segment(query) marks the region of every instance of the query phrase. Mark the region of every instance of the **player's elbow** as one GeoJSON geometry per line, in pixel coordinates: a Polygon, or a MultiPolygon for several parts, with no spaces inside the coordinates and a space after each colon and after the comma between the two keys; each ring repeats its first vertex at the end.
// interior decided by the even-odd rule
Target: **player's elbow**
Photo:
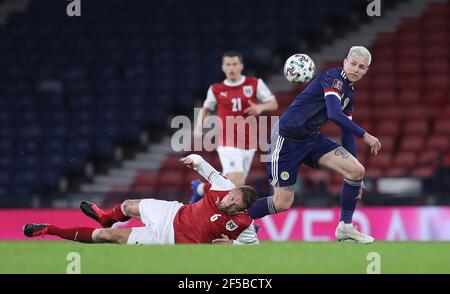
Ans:
{"type": "Polygon", "coordinates": [[[328,111],[327,114],[328,118],[335,123],[337,123],[338,125],[339,121],[339,116],[336,112],[332,111],[328,111]]]}

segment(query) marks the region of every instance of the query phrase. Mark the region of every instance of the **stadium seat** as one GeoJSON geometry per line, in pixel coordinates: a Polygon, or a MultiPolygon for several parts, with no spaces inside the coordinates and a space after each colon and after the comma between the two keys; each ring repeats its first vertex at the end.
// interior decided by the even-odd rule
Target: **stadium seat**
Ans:
{"type": "Polygon", "coordinates": [[[371,168],[386,168],[390,166],[391,166],[391,154],[386,154],[381,153],[375,156],[371,156],[369,159],[369,165],[367,165],[371,168]]]}
{"type": "Polygon", "coordinates": [[[448,135],[450,136],[450,121],[449,119],[446,119],[442,120],[436,120],[434,125],[434,129],[433,130],[435,134],[448,135]]]}
{"type": "Polygon", "coordinates": [[[415,177],[422,178],[426,178],[431,176],[434,174],[435,170],[433,167],[426,166],[424,167],[419,167],[415,168],[411,171],[410,176],[415,177]]]}
{"type": "Polygon", "coordinates": [[[428,124],[426,119],[414,119],[416,120],[411,120],[405,121],[403,128],[403,135],[406,136],[424,136],[428,134],[428,124]]]}
{"type": "Polygon", "coordinates": [[[449,141],[449,137],[444,135],[432,135],[434,136],[430,136],[427,143],[427,149],[429,150],[446,151],[449,149],[450,145],[449,141]]]}
{"type": "Polygon", "coordinates": [[[406,136],[402,138],[402,140],[400,144],[400,149],[403,151],[414,151],[418,152],[423,150],[425,145],[423,137],[422,137],[418,134],[416,135],[406,136]]]}
{"type": "Polygon", "coordinates": [[[417,160],[417,156],[414,152],[408,151],[404,151],[397,153],[394,157],[393,161],[393,165],[396,167],[403,168],[410,168],[416,165],[417,160]]]}

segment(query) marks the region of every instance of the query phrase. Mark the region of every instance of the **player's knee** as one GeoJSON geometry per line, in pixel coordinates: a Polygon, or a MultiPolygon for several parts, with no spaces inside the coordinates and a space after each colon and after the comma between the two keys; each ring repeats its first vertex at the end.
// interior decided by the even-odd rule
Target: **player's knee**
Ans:
{"type": "Polygon", "coordinates": [[[279,195],[275,194],[273,200],[275,208],[277,212],[282,212],[287,210],[292,206],[294,199],[294,195],[291,196],[291,194],[285,195],[279,195]]]}
{"type": "Polygon", "coordinates": [[[97,238],[102,242],[111,242],[113,241],[112,238],[113,237],[111,233],[108,229],[101,229],[98,234],[97,238]]]}
{"type": "Polygon", "coordinates": [[[128,199],[124,201],[121,206],[122,212],[126,215],[130,215],[130,213],[132,209],[133,205],[133,201],[128,199]]]}
{"type": "Polygon", "coordinates": [[[365,169],[361,164],[357,164],[351,169],[347,177],[350,180],[360,180],[364,178],[365,173],[365,169]]]}

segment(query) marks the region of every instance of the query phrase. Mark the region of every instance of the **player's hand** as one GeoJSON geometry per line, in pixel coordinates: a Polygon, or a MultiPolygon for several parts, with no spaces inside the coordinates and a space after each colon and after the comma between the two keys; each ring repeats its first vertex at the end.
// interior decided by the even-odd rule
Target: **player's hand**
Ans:
{"type": "Polygon", "coordinates": [[[232,244],[233,242],[227,235],[223,234],[221,234],[222,238],[214,239],[212,242],[212,243],[217,244],[232,244]]]}
{"type": "Polygon", "coordinates": [[[196,169],[196,166],[194,162],[191,158],[185,157],[184,157],[179,160],[182,164],[183,164],[187,166],[187,167],[192,169],[196,169]]]}
{"type": "Polygon", "coordinates": [[[378,152],[381,148],[381,144],[379,140],[375,137],[366,132],[363,137],[363,141],[371,147],[371,154],[377,155],[378,152]]]}
{"type": "Polygon", "coordinates": [[[247,114],[251,115],[256,116],[260,115],[263,111],[263,106],[259,104],[256,104],[249,100],[250,107],[247,108],[243,111],[247,114]]]}

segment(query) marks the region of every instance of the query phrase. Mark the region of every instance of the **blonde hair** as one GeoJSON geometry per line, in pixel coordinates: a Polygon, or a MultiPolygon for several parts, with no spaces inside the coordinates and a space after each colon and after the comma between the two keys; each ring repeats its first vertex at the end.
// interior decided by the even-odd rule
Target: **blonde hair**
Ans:
{"type": "Polygon", "coordinates": [[[371,63],[371,54],[368,49],[363,46],[352,46],[349,51],[347,57],[348,58],[352,55],[356,55],[362,57],[362,58],[367,60],[369,66],[371,63]]]}

